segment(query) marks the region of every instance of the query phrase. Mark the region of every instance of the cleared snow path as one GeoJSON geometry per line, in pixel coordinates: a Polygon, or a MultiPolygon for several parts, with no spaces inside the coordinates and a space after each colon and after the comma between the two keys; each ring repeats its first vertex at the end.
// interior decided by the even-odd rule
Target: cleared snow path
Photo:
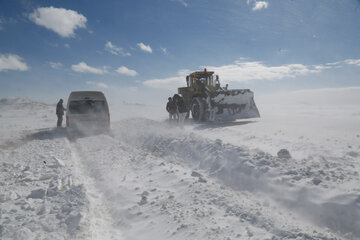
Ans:
{"type": "Polygon", "coordinates": [[[86,166],[83,165],[85,160],[80,158],[77,150],[73,143],[67,141],[68,145],[71,150],[73,166],[74,175],[78,177],[80,182],[84,184],[86,190],[86,194],[89,201],[89,209],[87,219],[90,225],[89,228],[89,239],[106,239],[110,240],[114,239],[119,240],[123,239],[122,234],[120,230],[113,227],[112,219],[110,213],[111,211],[104,202],[104,199],[101,192],[96,188],[96,184],[93,179],[86,170],[86,166]]]}

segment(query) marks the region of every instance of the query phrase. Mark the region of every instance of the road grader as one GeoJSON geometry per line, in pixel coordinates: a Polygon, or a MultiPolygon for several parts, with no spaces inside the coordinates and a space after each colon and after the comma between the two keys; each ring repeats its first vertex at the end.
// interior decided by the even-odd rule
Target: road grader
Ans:
{"type": "Polygon", "coordinates": [[[225,87],[221,87],[218,75],[214,75],[214,72],[205,70],[194,72],[187,76],[186,77],[186,82],[187,86],[178,88],[178,93],[183,96],[186,105],[191,113],[193,120],[198,122],[207,121],[211,121],[213,122],[218,121],[222,122],[227,121],[233,121],[237,119],[254,118],[261,117],[254,101],[254,93],[248,89],[237,89],[229,90],[227,84],[225,87]]]}

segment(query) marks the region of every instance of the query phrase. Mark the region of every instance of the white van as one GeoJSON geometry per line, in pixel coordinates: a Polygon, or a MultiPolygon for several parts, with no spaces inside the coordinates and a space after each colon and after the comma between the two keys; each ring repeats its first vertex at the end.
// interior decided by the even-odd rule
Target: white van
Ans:
{"type": "Polygon", "coordinates": [[[68,128],[73,128],[86,131],[88,130],[101,129],[110,129],[110,116],[108,104],[106,99],[103,93],[99,91],[75,91],[70,93],[67,103],[66,120],[66,124],[68,128]]]}

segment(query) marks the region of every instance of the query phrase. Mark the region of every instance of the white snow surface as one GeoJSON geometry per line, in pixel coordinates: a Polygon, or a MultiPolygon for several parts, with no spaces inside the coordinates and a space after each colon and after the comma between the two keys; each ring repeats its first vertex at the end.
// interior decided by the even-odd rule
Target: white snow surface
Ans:
{"type": "Polygon", "coordinates": [[[110,133],[80,135],[69,137],[65,128],[59,129],[53,127],[56,123],[55,106],[36,102],[26,99],[0,99],[0,239],[124,239],[128,240],[195,239],[360,239],[360,105],[271,104],[264,102],[256,102],[262,118],[225,123],[212,123],[196,124],[189,120],[183,130],[166,121],[165,107],[130,104],[110,105],[112,124],[110,133]]]}

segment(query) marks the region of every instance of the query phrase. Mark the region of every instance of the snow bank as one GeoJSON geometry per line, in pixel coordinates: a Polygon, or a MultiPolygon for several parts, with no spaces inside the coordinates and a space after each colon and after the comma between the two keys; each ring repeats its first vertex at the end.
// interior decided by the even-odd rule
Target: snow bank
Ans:
{"type": "MultiPolygon", "coordinates": [[[[55,138],[50,141],[37,139],[27,140],[22,143],[20,148],[15,145],[2,150],[0,156],[2,160],[1,163],[0,183],[1,189],[0,199],[1,203],[1,218],[0,222],[2,229],[0,236],[4,239],[66,239],[70,236],[74,238],[87,238],[86,233],[77,231],[80,227],[83,216],[87,211],[88,202],[83,185],[74,181],[71,169],[71,153],[64,143],[63,139],[55,138]]],[[[54,136],[58,135],[54,132],[54,136]]]]}
{"type": "MultiPolygon", "coordinates": [[[[163,126],[144,120],[132,120],[122,124],[133,131],[121,131],[117,135],[140,148],[144,148],[156,156],[180,163],[184,162],[192,168],[210,177],[214,177],[235,190],[248,191],[273,200],[278,204],[296,212],[310,222],[332,229],[332,231],[355,237],[360,237],[358,227],[360,216],[357,194],[347,197],[347,202],[340,203],[334,199],[340,199],[349,194],[337,192],[331,197],[327,196],[329,186],[335,186],[340,182],[352,182],[349,187],[354,188],[359,176],[358,172],[341,164],[337,164],[335,160],[331,161],[331,166],[326,167],[309,159],[309,163],[304,163],[308,160],[300,161],[290,158],[275,157],[260,151],[253,152],[246,148],[225,144],[219,139],[212,141],[200,138],[193,134],[185,135],[176,130],[164,131],[163,126]],[[345,168],[339,171],[339,165],[345,168]],[[340,173],[334,175],[334,170],[340,173]],[[321,197],[321,193],[327,197],[321,197]]],[[[356,161],[352,161],[354,165],[359,166],[356,161]]]]}

